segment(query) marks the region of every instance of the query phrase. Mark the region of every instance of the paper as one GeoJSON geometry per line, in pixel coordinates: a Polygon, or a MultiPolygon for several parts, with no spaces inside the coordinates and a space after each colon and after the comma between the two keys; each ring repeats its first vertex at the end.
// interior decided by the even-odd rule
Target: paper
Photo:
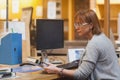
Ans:
{"type": "Polygon", "coordinates": [[[43,10],[42,6],[37,6],[36,9],[36,16],[39,17],[43,15],[43,10]]]}
{"type": "Polygon", "coordinates": [[[2,38],[4,38],[7,34],[8,36],[9,32],[5,32],[4,35],[3,33],[1,37],[0,35],[0,45],[1,47],[1,42],[2,38]]]}
{"type": "Polygon", "coordinates": [[[6,19],[6,9],[1,9],[0,12],[0,18],[2,19],[6,19]]]}
{"type": "Polygon", "coordinates": [[[71,62],[75,60],[77,60],[81,59],[85,51],[85,49],[83,48],[80,48],[76,49],[68,49],[68,61],[71,62]]]}
{"type": "Polygon", "coordinates": [[[56,2],[50,1],[48,3],[48,12],[47,10],[48,14],[47,12],[47,18],[50,19],[56,19],[56,2]]]}
{"type": "Polygon", "coordinates": [[[19,11],[19,0],[12,0],[12,13],[18,13],[19,11]]]}
{"type": "Polygon", "coordinates": [[[22,66],[20,66],[13,68],[13,72],[19,72],[24,73],[29,72],[33,72],[41,70],[42,70],[44,69],[38,66],[26,65],[22,66]]]}
{"type": "Polygon", "coordinates": [[[25,40],[26,39],[25,32],[25,23],[23,22],[11,21],[13,22],[9,22],[8,27],[8,32],[13,33],[21,33],[22,35],[22,40],[25,40]]]}

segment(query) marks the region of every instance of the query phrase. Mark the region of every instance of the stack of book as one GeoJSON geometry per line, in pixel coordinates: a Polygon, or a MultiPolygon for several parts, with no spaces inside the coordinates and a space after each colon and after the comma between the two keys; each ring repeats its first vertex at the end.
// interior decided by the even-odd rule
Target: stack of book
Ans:
{"type": "Polygon", "coordinates": [[[3,66],[0,65],[0,79],[5,78],[7,78],[15,76],[15,74],[16,73],[12,72],[12,68],[3,66]]]}

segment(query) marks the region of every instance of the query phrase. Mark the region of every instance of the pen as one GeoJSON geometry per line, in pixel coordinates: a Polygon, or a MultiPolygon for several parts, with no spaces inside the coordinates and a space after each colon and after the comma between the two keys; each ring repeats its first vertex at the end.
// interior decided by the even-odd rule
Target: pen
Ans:
{"type": "Polygon", "coordinates": [[[47,64],[45,65],[49,66],[49,64],[45,62],[42,63],[47,64]]]}
{"type": "Polygon", "coordinates": [[[42,67],[45,63],[46,66],[49,66],[49,64],[45,62],[40,62],[40,64],[42,67]]]}

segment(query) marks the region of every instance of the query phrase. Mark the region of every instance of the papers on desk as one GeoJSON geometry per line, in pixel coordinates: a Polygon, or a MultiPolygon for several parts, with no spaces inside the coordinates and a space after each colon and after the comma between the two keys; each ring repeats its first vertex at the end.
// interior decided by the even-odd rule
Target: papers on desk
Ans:
{"type": "Polygon", "coordinates": [[[25,40],[26,39],[25,32],[25,23],[23,22],[11,21],[9,21],[8,30],[8,32],[13,33],[21,33],[22,35],[22,40],[25,40]]]}
{"type": "Polygon", "coordinates": [[[13,72],[17,72],[24,73],[29,72],[33,72],[41,70],[42,70],[44,69],[38,66],[26,65],[22,66],[20,66],[13,68],[13,72]]]}

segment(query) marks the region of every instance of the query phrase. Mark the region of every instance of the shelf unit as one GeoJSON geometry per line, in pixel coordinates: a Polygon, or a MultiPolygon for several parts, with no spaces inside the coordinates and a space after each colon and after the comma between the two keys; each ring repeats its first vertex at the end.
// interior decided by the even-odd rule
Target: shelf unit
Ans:
{"type": "MultiPolygon", "coordinates": [[[[118,37],[118,15],[120,12],[120,0],[110,0],[110,27],[112,30],[114,34],[115,39],[119,38],[118,37]]],[[[99,20],[100,20],[100,24],[101,24],[103,29],[104,25],[104,0],[96,0],[96,10],[99,20]]]]}

